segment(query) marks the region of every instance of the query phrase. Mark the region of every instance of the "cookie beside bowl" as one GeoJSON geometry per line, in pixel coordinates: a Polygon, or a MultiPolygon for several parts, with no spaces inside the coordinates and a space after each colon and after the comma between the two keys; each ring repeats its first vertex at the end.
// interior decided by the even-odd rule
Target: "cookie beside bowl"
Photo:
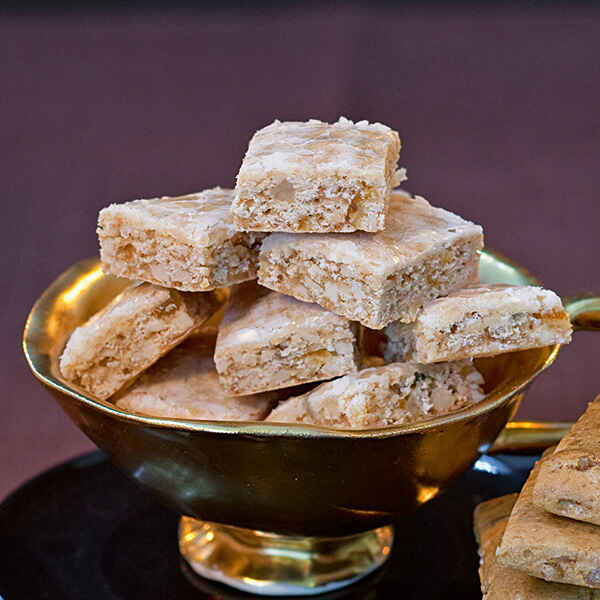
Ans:
{"type": "MultiPolygon", "coordinates": [[[[34,375],[48,388],[75,424],[112,458],[113,462],[124,472],[183,515],[179,542],[183,556],[197,572],[247,591],[265,594],[311,594],[346,585],[381,565],[389,555],[393,534],[391,523],[437,495],[486,451],[517,409],[530,382],[557,357],[559,345],[477,360],[477,367],[485,377],[487,398],[475,406],[418,423],[385,428],[347,431],[320,427],[253,422],[197,421],[149,417],[133,414],[85,394],[64,382],[58,368],[58,358],[70,333],[123,289],[127,282],[104,274],[97,259],[78,262],[57,279],[36,302],[27,320],[23,343],[25,355],[34,375]]],[[[481,280],[488,283],[539,284],[527,271],[492,252],[484,251],[481,257],[481,280]]],[[[599,328],[600,298],[578,298],[566,305],[576,328],[599,328]]]]}

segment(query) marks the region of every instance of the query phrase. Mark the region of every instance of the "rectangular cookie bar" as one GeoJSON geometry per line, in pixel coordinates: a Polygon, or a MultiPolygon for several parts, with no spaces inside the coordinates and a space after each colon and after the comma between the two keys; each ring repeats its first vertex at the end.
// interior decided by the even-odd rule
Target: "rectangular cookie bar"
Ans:
{"type": "Polygon", "coordinates": [[[462,408],[480,401],[484,396],[482,390],[483,378],[468,360],[460,362],[431,365],[420,365],[412,363],[395,363],[380,367],[367,368],[355,374],[351,374],[320,385],[310,392],[283,402],[272,411],[266,420],[287,423],[305,423],[344,429],[378,427],[414,422],[462,408]]]}
{"type": "Polygon", "coordinates": [[[533,493],[540,470],[548,455],[536,464],[522,490],[512,512],[497,554],[500,565],[522,571],[532,576],[550,581],[600,589],[600,530],[597,526],[554,515],[535,505],[533,501],[533,493]]]}
{"type": "Polygon", "coordinates": [[[142,199],[122,204],[113,204],[99,212],[97,233],[99,238],[101,258],[105,272],[135,280],[141,280],[184,291],[205,291],[256,278],[259,247],[264,234],[236,232],[230,212],[233,191],[217,187],[202,192],[183,196],[142,199]]]}
{"type": "Polygon", "coordinates": [[[221,384],[231,394],[246,394],[292,386],[302,383],[328,379],[356,371],[359,359],[356,339],[357,325],[338,315],[327,311],[315,304],[302,302],[259,286],[252,281],[233,288],[231,299],[219,330],[214,357],[221,384]]]}
{"type": "Polygon", "coordinates": [[[563,307],[560,298],[552,291],[532,286],[476,285],[437,299],[424,307],[412,324],[393,322],[385,328],[387,340],[384,355],[387,361],[408,360],[426,363],[496,355],[502,353],[569,342],[571,338],[571,326],[569,316],[563,307]]]}
{"type": "Polygon", "coordinates": [[[191,336],[141,375],[133,385],[118,396],[116,403],[118,407],[129,411],[157,417],[170,418],[214,420],[262,420],[269,412],[274,403],[282,397],[286,397],[283,391],[262,393],[244,396],[231,396],[220,386],[213,359],[216,331],[210,329],[191,336]]]}
{"type": "Polygon", "coordinates": [[[175,346],[212,316],[218,308],[218,302],[214,293],[186,293],[141,282],[128,288],[88,321],[73,332],[59,360],[60,369],[64,378],[100,399],[106,399],[175,346]]]}
{"type": "Polygon", "coordinates": [[[256,132],[252,138],[238,174],[232,211],[237,229],[244,231],[324,232],[378,231],[383,230],[391,188],[399,184],[403,176],[395,173],[401,145],[397,132],[379,123],[371,124],[365,121],[355,123],[342,117],[334,125],[311,119],[307,122],[275,122],[256,132]]]}
{"type": "Polygon", "coordinates": [[[476,539],[479,546],[480,564],[479,572],[481,584],[482,600],[593,600],[600,599],[600,591],[572,585],[548,582],[514,569],[500,566],[496,558],[496,551],[501,542],[508,519],[518,494],[510,494],[478,504],[474,512],[474,530],[476,539]]]}
{"type": "Polygon", "coordinates": [[[578,520],[600,525],[600,395],[594,402],[590,403],[587,409],[559,444],[556,451],[542,463],[534,490],[533,500],[536,505],[552,513],[578,520]]]}
{"type": "Polygon", "coordinates": [[[432,207],[425,199],[411,196],[403,192],[393,192],[386,230],[375,234],[360,232],[352,234],[305,234],[273,233],[264,240],[260,256],[259,284],[308,302],[316,302],[328,310],[357,321],[372,329],[380,329],[392,321],[412,322],[424,303],[478,281],[479,251],[484,243],[481,227],[445,210],[432,207]]]}

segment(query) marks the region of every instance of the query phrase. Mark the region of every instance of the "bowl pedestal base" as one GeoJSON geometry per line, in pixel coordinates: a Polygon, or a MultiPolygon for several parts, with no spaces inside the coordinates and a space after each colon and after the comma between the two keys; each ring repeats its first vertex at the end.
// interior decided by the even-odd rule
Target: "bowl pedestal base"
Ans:
{"type": "Polygon", "coordinates": [[[394,532],[390,525],[346,537],[315,537],[287,536],[197,520],[189,517],[181,517],[179,529],[179,552],[193,571],[199,575],[250,593],[273,596],[292,595],[296,596],[319,594],[347,586],[364,577],[382,565],[390,555],[394,532]]]}

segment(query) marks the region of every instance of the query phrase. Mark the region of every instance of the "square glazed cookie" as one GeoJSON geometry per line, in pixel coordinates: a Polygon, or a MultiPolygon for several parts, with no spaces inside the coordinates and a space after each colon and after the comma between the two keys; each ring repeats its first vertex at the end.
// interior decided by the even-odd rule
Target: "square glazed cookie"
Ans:
{"type": "Polygon", "coordinates": [[[264,240],[260,255],[259,284],[307,302],[315,302],[326,309],[374,329],[380,329],[393,321],[412,322],[425,303],[478,281],[479,250],[483,247],[483,236],[481,227],[445,210],[432,207],[425,199],[411,196],[403,192],[393,192],[390,202],[390,211],[385,231],[374,233],[357,232],[353,234],[305,234],[273,233],[264,240]]]}
{"type": "Polygon", "coordinates": [[[239,232],[235,230],[230,211],[233,192],[229,190],[216,187],[199,193],[176,197],[166,197],[136,200],[122,204],[113,204],[99,212],[98,231],[101,258],[105,272],[135,280],[141,280],[185,291],[205,291],[256,278],[258,254],[263,234],[239,232]]]}
{"type": "Polygon", "coordinates": [[[588,407],[569,432],[560,442],[555,452],[542,463],[534,489],[533,500],[537,506],[552,513],[573,519],[600,525],[600,395],[588,407]]]}
{"type": "Polygon", "coordinates": [[[400,150],[398,133],[379,123],[371,124],[364,120],[356,123],[342,117],[334,125],[311,119],[307,122],[275,122],[255,133],[250,143],[238,174],[232,211],[237,229],[244,231],[324,232],[379,231],[384,228],[391,188],[404,180],[403,172],[395,173],[400,150]]]}
{"type": "Polygon", "coordinates": [[[88,321],[73,332],[59,360],[60,371],[65,379],[101,399],[106,399],[188,336],[193,330],[209,319],[218,308],[218,301],[214,293],[184,293],[146,283],[142,283],[128,288],[88,321]]]}
{"type": "Polygon", "coordinates": [[[367,368],[357,373],[348,375],[320,385],[310,392],[283,402],[272,411],[266,420],[287,423],[304,423],[344,429],[378,427],[414,422],[462,408],[482,400],[484,396],[482,390],[483,378],[469,361],[431,365],[420,365],[412,363],[395,363],[380,367],[367,368]]]}
{"type": "Polygon", "coordinates": [[[215,361],[221,384],[231,394],[245,394],[287,387],[303,383],[328,379],[356,371],[359,358],[356,339],[357,325],[312,303],[305,303],[249,282],[233,288],[231,299],[219,330],[215,352],[215,361]]]}
{"type": "Polygon", "coordinates": [[[262,420],[269,412],[276,401],[283,397],[287,397],[284,391],[263,393],[244,396],[231,396],[220,386],[213,359],[216,330],[194,334],[147,370],[132,386],[119,395],[116,401],[117,406],[129,411],[157,417],[170,418],[216,420],[239,420],[243,421],[262,420]]]}
{"type": "Polygon", "coordinates": [[[408,360],[426,363],[496,355],[502,353],[569,342],[571,338],[571,326],[569,316],[564,309],[560,299],[554,292],[533,286],[478,285],[456,292],[427,304],[418,315],[415,322],[408,324],[397,322],[388,325],[385,330],[387,341],[384,354],[387,361],[408,360]]]}

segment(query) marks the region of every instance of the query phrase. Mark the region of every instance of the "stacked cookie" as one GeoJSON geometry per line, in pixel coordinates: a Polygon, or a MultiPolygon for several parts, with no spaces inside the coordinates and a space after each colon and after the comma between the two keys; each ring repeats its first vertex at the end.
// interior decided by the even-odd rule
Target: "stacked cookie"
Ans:
{"type": "Polygon", "coordinates": [[[97,228],[104,271],[139,282],[72,335],[59,362],[65,378],[102,399],[112,396],[119,406],[142,413],[185,418],[259,419],[320,424],[335,427],[371,427],[410,422],[464,407],[483,398],[482,378],[471,362],[472,357],[570,341],[570,322],[556,294],[539,288],[477,287],[479,252],[483,245],[482,227],[395,188],[406,176],[397,166],[401,144],[397,133],[385,125],[341,119],[337,122],[275,122],[254,134],[239,171],[235,190],[216,188],[185,196],[145,199],[107,207],[100,212],[97,228]],[[217,332],[219,289],[229,287],[229,302],[217,332]],[[300,396],[296,386],[326,382],[300,396]]]}
{"type": "Polygon", "coordinates": [[[483,595],[487,600],[500,599],[600,598],[600,433],[600,397],[598,397],[555,449],[549,449],[535,466],[519,495],[514,494],[486,502],[477,507],[474,516],[476,536],[480,545],[481,563],[480,573],[483,595]]]}

